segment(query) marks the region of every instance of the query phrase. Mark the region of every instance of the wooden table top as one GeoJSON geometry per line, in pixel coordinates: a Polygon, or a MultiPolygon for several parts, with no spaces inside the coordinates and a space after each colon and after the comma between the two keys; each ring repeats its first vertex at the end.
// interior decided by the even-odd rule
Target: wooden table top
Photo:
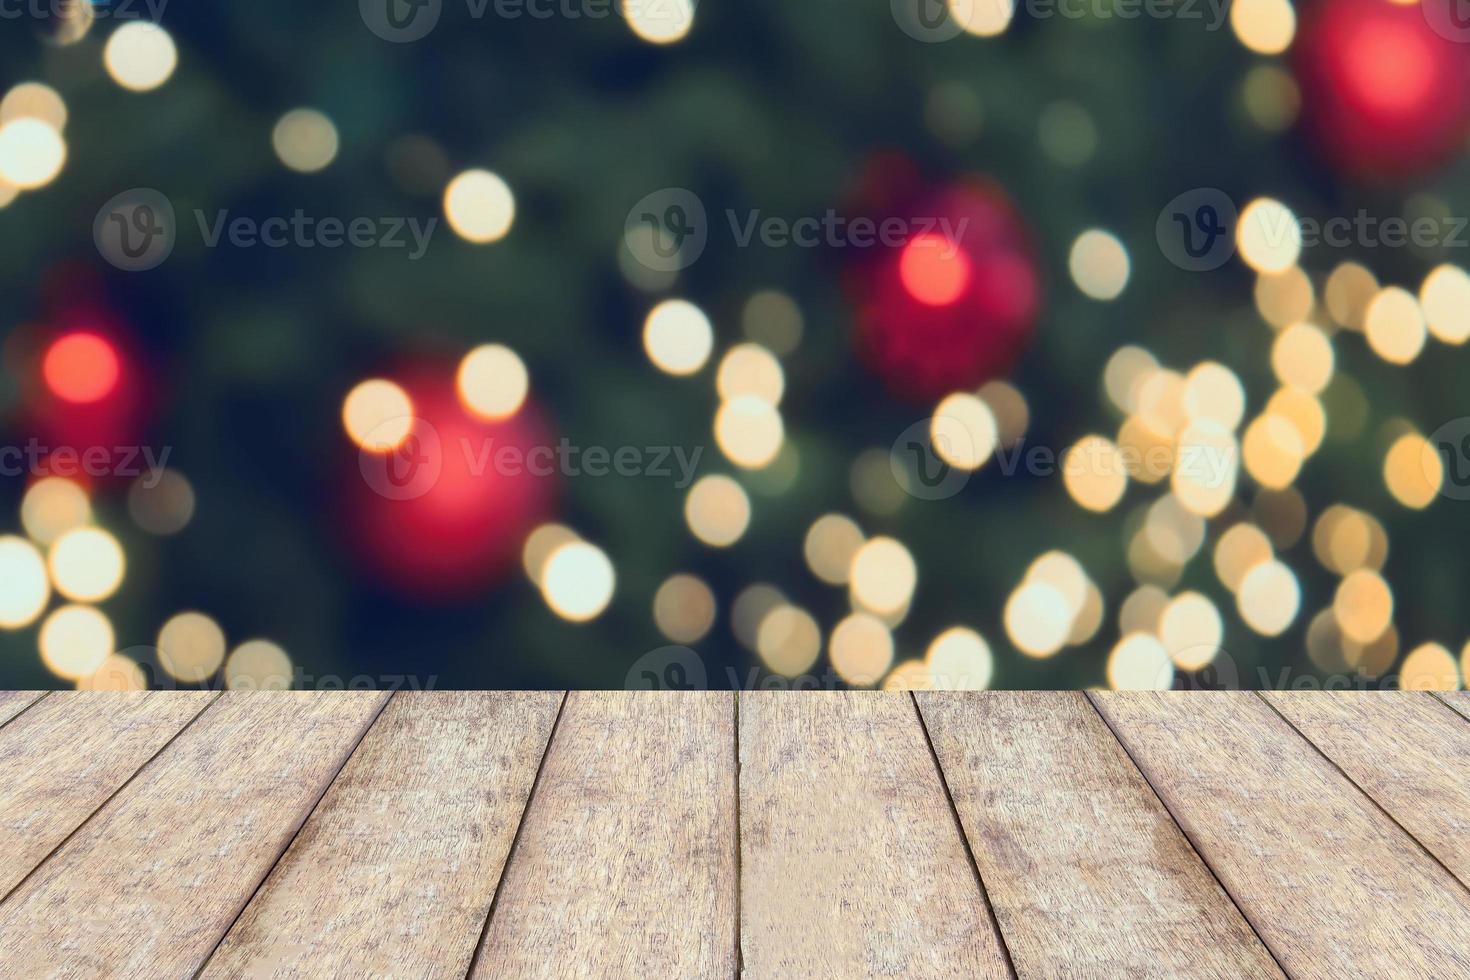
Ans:
{"type": "Polygon", "coordinates": [[[0,692],[0,972],[4,977],[762,977],[1470,977],[1470,695],[1417,693],[1286,694],[870,693],[251,693],[49,694],[0,692]]]}

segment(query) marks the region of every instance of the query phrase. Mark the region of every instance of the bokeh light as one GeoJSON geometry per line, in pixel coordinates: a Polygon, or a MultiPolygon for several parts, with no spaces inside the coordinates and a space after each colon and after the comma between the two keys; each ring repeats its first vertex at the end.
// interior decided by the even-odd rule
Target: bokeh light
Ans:
{"type": "Polygon", "coordinates": [[[337,156],[339,145],[338,131],[330,118],[320,111],[309,108],[297,108],[287,112],[277,122],[272,133],[272,145],[277,156],[287,168],[302,173],[315,173],[328,167],[337,156]]]}
{"type": "Polygon", "coordinates": [[[1237,226],[1237,247],[1244,262],[1259,273],[1280,273],[1290,268],[1297,262],[1302,246],[1301,229],[1295,214],[1281,202],[1267,198],[1257,198],[1249,203],[1240,213],[1237,226]]]}
{"type": "Polygon", "coordinates": [[[0,629],[14,630],[24,627],[35,621],[45,609],[50,597],[50,587],[45,562],[40,552],[30,541],[14,536],[0,536],[0,607],[0,629]]]}
{"type": "Polygon", "coordinates": [[[674,299],[661,302],[650,311],[645,321],[643,332],[644,349],[654,365],[668,374],[683,376],[695,373],[705,365],[713,349],[714,335],[709,319],[700,308],[687,301],[674,299]]]}
{"type": "Polygon", "coordinates": [[[66,532],[86,524],[91,520],[92,510],[87,494],[80,486],[68,479],[57,477],[46,477],[33,484],[24,495],[21,505],[21,522],[28,536],[39,545],[50,545],[66,532]]]}
{"type": "Polygon", "coordinates": [[[462,404],[475,415],[486,420],[500,420],[514,415],[525,401],[529,388],[529,374],[523,361],[513,350],[501,344],[487,344],[475,348],[462,359],[457,372],[457,390],[462,404]]]}
{"type": "Polygon", "coordinates": [[[226,640],[224,632],[216,622],[205,614],[194,612],[183,612],[172,617],[161,627],[156,641],[160,665],[166,673],[178,681],[189,684],[201,684],[214,675],[223,664],[226,653],[226,640]]]}
{"type": "Polygon", "coordinates": [[[443,209],[449,225],[458,236],[474,245],[497,242],[508,234],[513,224],[516,211],[514,196],[509,186],[498,174],[482,169],[473,169],[461,173],[452,179],[445,189],[443,197],[443,209]]]}
{"type": "Polygon", "coordinates": [[[392,452],[407,439],[415,424],[413,403],[405,390],[393,382],[381,379],[370,379],[355,386],[344,399],[342,418],[347,433],[354,443],[366,451],[378,453],[392,452]]]}
{"type": "Polygon", "coordinates": [[[783,602],[770,609],[760,619],[756,635],[756,649],[766,667],[774,673],[789,677],[801,675],[813,666],[820,654],[822,638],[820,629],[814,618],[803,609],[783,602]]]}
{"type": "Polygon", "coordinates": [[[686,521],[692,533],[702,542],[712,547],[723,548],[731,546],[743,536],[749,525],[752,511],[748,495],[738,482],[725,474],[712,474],[701,478],[691,486],[686,497],[684,510],[686,521]]]}
{"type": "Polygon", "coordinates": [[[293,687],[294,669],[292,662],[285,650],[270,641],[257,639],[243,643],[230,653],[224,668],[226,688],[234,690],[284,691],[293,687]]]}
{"type": "Polygon", "coordinates": [[[693,575],[681,573],[669,577],[661,584],[654,597],[653,612],[655,623],[662,634],[672,642],[682,644],[695,643],[705,637],[713,626],[716,616],[716,599],[710,587],[701,579],[693,575]]]}
{"type": "Polygon", "coordinates": [[[601,549],[583,540],[560,545],[545,562],[541,583],[543,595],[549,607],[559,616],[571,622],[586,622],[596,618],[607,608],[614,594],[616,577],[612,563],[601,549]]]}
{"type": "Polygon", "coordinates": [[[1095,300],[1108,301],[1114,299],[1122,293],[1128,282],[1131,266],[1127,249],[1114,234],[1100,229],[1092,229],[1082,233],[1073,243],[1069,257],[1069,270],[1075,285],[1087,296],[1095,300]]]}
{"type": "Polygon", "coordinates": [[[896,615],[907,608],[916,587],[918,571],[911,553],[902,543],[890,537],[875,537],[865,542],[853,556],[849,579],[853,601],[862,608],[882,616],[896,615]]]}
{"type": "Polygon", "coordinates": [[[165,29],[154,23],[143,21],[128,21],[119,26],[108,39],[103,52],[104,64],[109,75],[120,86],[133,92],[146,92],[158,88],[170,78],[177,66],[178,54],[173,39],[165,29]]]}
{"type": "Polygon", "coordinates": [[[42,363],[42,372],[48,386],[55,395],[65,401],[80,404],[88,404],[100,401],[112,393],[118,385],[121,371],[119,359],[113,345],[93,332],[74,332],[59,338],[48,347],[42,363]]]}
{"type": "Polygon", "coordinates": [[[54,610],[42,624],[39,636],[39,646],[43,662],[56,676],[69,681],[78,681],[96,672],[108,657],[115,652],[115,637],[112,624],[105,615],[93,607],[82,605],[67,605],[54,610]]]}
{"type": "Polygon", "coordinates": [[[123,551],[115,537],[103,529],[91,527],[79,527],[65,533],[51,546],[47,562],[53,585],[61,595],[78,602],[98,602],[114,594],[123,581],[126,563],[123,551]]]}
{"type": "Polygon", "coordinates": [[[971,275],[969,258],[957,243],[942,235],[928,233],[915,236],[903,249],[900,256],[899,273],[904,287],[915,300],[929,306],[947,306],[956,302],[969,286],[971,275]]]}
{"type": "Polygon", "coordinates": [[[805,537],[803,551],[808,567],[817,578],[830,585],[844,586],[848,583],[853,559],[865,540],[864,532],[852,519],[841,514],[824,514],[812,523],[805,537]]]}
{"type": "Polygon", "coordinates": [[[856,686],[875,686],[891,666],[894,654],[893,636],[883,621],[869,614],[858,612],[845,617],[834,629],[830,640],[829,655],[835,671],[846,683],[856,686]]]}
{"type": "Polygon", "coordinates": [[[714,425],[715,438],[723,454],[734,464],[746,469],[761,469],[773,462],[782,448],[785,436],[783,418],[772,404],[760,398],[746,395],[723,402],[717,412],[714,425]]]}
{"type": "Polygon", "coordinates": [[[1300,603],[1300,588],[1296,575],[1288,566],[1276,559],[1270,559],[1254,566],[1242,578],[1237,594],[1237,608],[1241,617],[1252,630],[1263,636],[1277,636],[1284,632],[1296,618],[1300,603]]]}

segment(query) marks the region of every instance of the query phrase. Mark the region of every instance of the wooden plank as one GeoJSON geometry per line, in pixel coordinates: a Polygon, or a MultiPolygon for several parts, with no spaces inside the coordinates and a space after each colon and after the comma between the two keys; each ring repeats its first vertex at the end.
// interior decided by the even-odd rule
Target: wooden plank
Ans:
{"type": "Polygon", "coordinates": [[[906,695],[863,692],[800,694],[765,692],[742,695],[740,702],[741,947],[747,977],[1008,977],[1007,961],[913,704],[906,695]]]}
{"type": "Polygon", "coordinates": [[[0,976],[183,977],[197,970],[249,899],[378,712],[387,695],[376,693],[230,693],[224,694],[0,904],[0,976]]]}
{"type": "Polygon", "coordinates": [[[1441,700],[1466,718],[1470,720],[1470,692],[1449,692],[1438,695],[1441,700]]]}
{"type": "Polygon", "coordinates": [[[0,691],[0,726],[4,725],[43,696],[44,692],[34,691],[0,691]]]}
{"type": "Polygon", "coordinates": [[[161,692],[130,694],[60,692],[47,697],[0,730],[0,897],[8,893],[217,696],[211,692],[161,692]]]}
{"type": "Polygon", "coordinates": [[[733,694],[726,693],[570,693],[502,881],[472,975],[476,977],[732,977],[736,967],[736,822],[733,694]]]}
{"type": "Polygon", "coordinates": [[[1285,971],[1294,978],[1470,976],[1470,894],[1267,705],[1252,693],[1093,694],[1094,702],[1285,971]]]}
{"type": "Polygon", "coordinates": [[[1280,970],[1091,705],[1078,693],[921,693],[916,697],[1017,972],[1022,976],[1281,977],[1280,970]]]}
{"type": "Polygon", "coordinates": [[[1275,693],[1265,694],[1272,705],[1466,885],[1470,885],[1470,727],[1430,693],[1415,692],[1275,693]]]}
{"type": "Polygon", "coordinates": [[[390,703],[204,970],[204,977],[416,976],[465,977],[560,704],[561,693],[436,692],[401,694],[390,703]]]}

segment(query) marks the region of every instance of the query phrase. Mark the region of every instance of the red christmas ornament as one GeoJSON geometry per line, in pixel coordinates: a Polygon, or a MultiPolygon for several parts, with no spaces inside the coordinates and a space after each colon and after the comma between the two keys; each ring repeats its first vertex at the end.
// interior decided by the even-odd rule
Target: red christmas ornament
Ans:
{"type": "Polygon", "coordinates": [[[555,448],[534,406],[528,402],[511,418],[489,422],[467,412],[457,398],[452,367],[417,369],[397,380],[414,402],[413,424],[407,438],[389,453],[361,452],[350,474],[346,528],[352,549],[380,581],[401,592],[428,599],[460,600],[503,577],[517,562],[527,533],[551,515],[557,480],[555,448]]]}
{"type": "MultiPolygon", "coordinates": [[[[1446,35],[1460,30],[1449,16],[1455,0],[1426,0],[1406,5],[1384,0],[1333,0],[1302,5],[1302,17],[1295,41],[1294,66],[1303,94],[1303,123],[1336,170],[1351,176],[1375,181],[1399,178],[1432,169],[1461,148],[1470,129],[1470,48],[1446,35]]],[[[1463,32],[1470,41],[1469,22],[1463,32]]]]}
{"type": "Polygon", "coordinates": [[[859,357],[900,397],[929,402],[957,390],[973,388],[992,377],[1006,373],[1029,344],[1042,302],[1037,261],[1025,224],[1004,191],[990,179],[971,178],[935,192],[914,192],[918,180],[904,161],[884,157],[872,167],[855,213],[873,216],[881,228],[902,229],[898,236],[880,235],[880,245],[851,251],[859,258],[848,268],[847,289],[855,311],[859,357]]]}

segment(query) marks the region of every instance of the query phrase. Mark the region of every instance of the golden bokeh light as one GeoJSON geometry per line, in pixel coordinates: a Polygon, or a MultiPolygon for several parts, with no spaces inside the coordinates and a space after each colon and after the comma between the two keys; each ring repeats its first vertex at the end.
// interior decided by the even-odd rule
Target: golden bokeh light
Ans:
{"type": "Polygon", "coordinates": [[[1259,273],[1281,273],[1296,264],[1301,251],[1302,242],[1301,229],[1295,214],[1281,202],[1267,198],[1257,198],[1249,203],[1240,213],[1237,226],[1237,248],[1245,263],[1259,273]]]}
{"type": "Polygon", "coordinates": [[[1186,510],[1201,517],[1213,517],[1225,509],[1234,498],[1238,479],[1241,451],[1232,432],[1216,422],[1200,420],[1189,425],[1180,435],[1171,475],[1171,493],[1186,510]]]}
{"type": "Polygon", "coordinates": [[[721,399],[728,400],[744,396],[755,397],[777,406],[784,395],[785,377],[780,363],[770,351],[756,343],[744,343],[732,347],[721,360],[717,373],[716,386],[721,399]]]}
{"type": "Polygon", "coordinates": [[[917,567],[908,549],[900,542],[890,537],[875,537],[865,542],[853,556],[849,579],[852,599],[858,607],[885,617],[899,613],[907,608],[917,584],[917,567]]]}
{"type": "Polygon", "coordinates": [[[1281,489],[1288,486],[1296,479],[1305,456],[1301,436],[1291,423],[1274,415],[1263,415],[1252,421],[1245,431],[1242,441],[1243,460],[1247,471],[1260,485],[1274,489],[1281,489]]]}
{"type": "Polygon", "coordinates": [[[725,474],[712,474],[701,478],[691,486],[686,497],[684,511],[687,524],[695,537],[710,547],[722,548],[731,546],[743,536],[749,525],[751,517],[751,507],[748,495],[738,482],[725,474]]]}
{"type": "Polygon", "coordinates": [[[1002,620],[1007,634],[1014,647],[1030,657],[1043,658],[1052,656],[1066,645],[1072,629],[1074,610],[1064,593],[1055,586],[1043,581],[1032,581],[1023,583],[1008,596],[1002,620]]]}
{"type": "Polygon", "coordinates": [[[1296,618],[1300,604],[1300,587],[1295,573],[1280,561],[1273,559],[1255,565],[1245,574],[1236,595],[1238,612],[1246,624],[1255,632],[1264,636],[1276,636],[1286,631],[1296,618]]]}
{"type": "Polygon", "coordinates": [[[854,686],[875,686],[889,670],[894,658],[894,644],[892,635],[884,622],[871,614],[856,612],[844,618],[833,630],[829,646],[829,655],[835,671],[842,680],[854,686]]]}
{"type": "Polygon", "coordinates": [[[320,111],[309,108],[297,108],[287,112],[277,122],[272,133],[272,146],[277,156],[288,169],[303,173],[315,173],[328,167],[337,156],[339,145],[338,131],[330,118],[320,111]]]}
{"type": "Polygon", "coordinates": [[[60,133],[47,123],[35,118],[22,117],[0,125],[0,183],[21,190],[36,189],[49,183],[59,174],[67,159],[67,146],[60,133]]]}
{"type": "Polygon", "coordinates": [[[1424,643],[1406,656],[1399,669],[1399,689],[1409,691],[1454,691],[1460,688],[1460,680],[1455,659],[1448,649],[1437,643],[1424,643]]]}
{"type": "Polygon", "coordinates": [[[652,363],[661,370],[674,376],[686,376],[698,372],[708,360],[713,349],[714,335],[709,319],[699,307],[685,300],[674,299],[662,302],[655,306],[646,317],[643,330],[643,342],[645,350],[652,363]]]}
{"type": "Polygon", "coordinates": [[[1245,412],[1245,393],[1237,374],[1225,366],[1214,362],[1203,362],[1192,368],[1185,378],[1184,408],[1190,422],[1209,421],[1230,432],[1238,428],[1245,412]]]}
{"type": "Polygon", "coordinates": [[[1290,0],[1234,0],[1230,6],[1230,21],[1232,29],[1238,39],[1248,50],[1260,55],[1276,55],[1286,51],[1294,38],[1296,27],[1296,14],[1290,0]]]}
{"type": "Polygon", "coordinates": [[[1140,347],[1128,345],[1119,349],[1108,360],[1104,368],[1104,388],[1109,399],[1118,410],[1126,415],[1137,412],[1139,391],[1142,385],[1159,367],[1157,360],[1150,352],[1140,347]]]}
{"type": "Polygon", "coordinates": [[[1369,305],[1364,315],[1364,331],[1370,348],[1382,359],[1392,364],[1405,365],[1415,360],[1426,344],[1427,326],[1422,309],[1414,295],[1399,287],[1389,287],[1378,292],[1369,305]]]}
{"type": "Polygon", "coordinates": [[[1107,512],[1116,506],[1126,492],[1128,480],[1127,468],[1122,452],[1111,440],[1097,434],[1089,434],[1077,441],[1067,452],[1062,469],[1063,482],[1068,494],[1083,509],[1097,513],[1107,512]]]}
{"type": "Polygon", "coordinates": [[[713,626],[716,615],[716,599],[710,587],[701,579],[693,575],[680,573],[671,576],[662,583],[656,593],[653,604],[654,620],[661,633],[672,642],[680,644],[692,644],[704,638],[713,626]]]}
{"type": "Polygon", "coordinates": [[[946,0],[949,15],[964,32],[979,37],[995,37],[1005,32],[1014,15],[1014,0],[946,0]]]}
{"type": "Polygon", "coordinates": [[[157,639],[159,662],[164,671],[180,682],[190,684],[201,684],[214,675],[224,663],[226,652],[226,637],[218,623],[208,616],[198,612],[183,612],[172,617],[161,627],[157,639]]]}
{"type": "Polygon", "coordinates": [[[1386,454],[1383,466],[1384,481],[1390,493],[1399,504],[1411,509],[1424,509],[1439,495],[1443,482],[1443,466],[1440,456],[1430,442],[1418,433],[1410,432],[1402,435],[1393,443],[1386,454]]]}
{"type": "Polygon", "coordinates": [[[822,640],[820,628],[811,615],[801,608],[781,602],[761,617],[756,636],[756,649],[766,667],[774,673],[788,677],[798,676],[810,669],[820,654],[822,640]]]}
{"type": "Polygon", "coordinates": [[[1443,263],[1430,272],[1421,285],[1419,300],[1428,330],[1437,340],[1459,346],[1470,338],[1470,277],[1461,267],[1443,263]]]}
{"type": "Polygon", "coordinates": [[[1237,592],[1246,574],[1255,567],[1274,558],[1274,550],[1270,541],[1264,533],[1253,524],[1242,522],[1231,526],[1220,538],[1216,544],[1213,559],[1215,571],[1222,584],[1232,592],[1237,592]]]}
{"type": "Polygon", "coordinates": [[[1120,633],[1124,635],[1137,632],[1156,633],[1170,598],[1164,590],[1156,585],[1146,584],[1137,588],[1126,597],[1119,610],[1118,624],[1120,633]]]}
{"type": "Polygon", "coordinates": [[[656,3],[645,0],[618,0],[619,6],[630,28],[637,37],[651,44],[664,45],[675,43],[683,39],[693,28],[695,12],[695,0],[660,0],[656,3]]]}
{"type": "MultiPolygon", "coordinates": [[[[1126,247],[1114,234],[1100,229],[1091,229],[1084,232],[1073,242],[1069,257],[1069,270],[1075,285],[1089,298],[1104,301],[1113,300],[1123,292],[1130,275],[1130,260],[1126,247]]],[[[982,7],[995,0],[983,0],[982,7]]]]}
{"type": "Polygon", "coordinates": [[[106,43],[103,54],[104,64],[110,77],[121,87],[134,92],[148,92],[164,84],[172,75],[177,65],[178,55],[173,39],[165,29],[151,22],[134,20],[124,23],[113,32],[106,43]]]}
{"type": "Polygon", "coordinates": [[[473,244],[496,243],[508,234],[514,222],[516,211],[515,198],[508,184],[499,175],[484,169],[472,169],[461,173],[454,177],[445,188],[442,205],[447,221],[454,232],[461,238],[473,244]]]}
{"type": "Polygon", "coordinates": [[[79,527],[65,533],[52,545],[48,555],[47,563],[52,582],[58,593],[76,602],[99,602],[113,595],[123,581],[126,563],[123,551],[115,537],[105,530],[93,527],[79,527]]]}
{"type": "Polygon", "coordinates": [[[1354,330],[1361,329],[1368,306],[1379,291],[1380,287],[1377,279],[1371,271],[1358,263],[1345,262],[1338,265],[1329,276],[1324,291],[1324,301],[1329,314],[1335,323],[1343,327],[1354,330]]]}
{"type": "Polygon", "coordinates": [[[95,672],[77,681],[76,686],[78,690],[100,692],[132,692],[147,690],[147,680],[140,666],[131,658],[122,654],[112,654],[105,658],[95,672]]]}
{"type": "Polygon", "coordinates": [[[959,469],[970,471],[976,470],[990,458],[999,440],[997,423],[988,405],[975,395],[956,393],[944,398],[937,407],[930,421],[930,440],[935,454],[946,463],[959,469]]]}
{"type": "Polygon", "coordinates": [[[50,599],[50,585],[45,562],[39,550],[31,542],[17,536],[0,536],[0,601],[0,629],[13,630],[27,626],[40,616],[50,599]]]}
{"type": "Polygon", "coordinates": [[[1346,575],[1360,568],[1380,569],[1387,557],[1387,537],[1380,523],[1368,513],[1336,503],[1322,513],[1314,528],[1312,541],[1314,553],[1325,568],[1339,575],[1346,575]]]}
{"type": "Polygon", "coordinates": [[[783,419],[777,409],[770,403],[754,396],[741,396],[722,403],[716,414],[714,429],[716,441],[726,458],[736,465],[746,469],[761,469],[773,462],[782,448],[785,436],[783,419]]]}
{"type": "Polygon", "coordinates": [[[995,380],[986,383],[975,393],[990,410],[995,422],[998,444],[1003,447],[1009,447],[1017,443],[1025,434],[1029,425],[1030,410],[1025,398],[1019,389],[1007,381],[995,380]]]}
{"type": "Polygon", "coordinates": [[[1294,265],[1282,272],[1258,276],[1253,292],[1256,307],[1263,319],[1274,328],[1281,328],[1306,319],[1311,312],[1315,297],[1310,277],[1298,266],[1294,265]]]}
{"type": "Polygon", "coordinates": [[[95,673],[115,650],[115,637],[112,624],[105,615],[93,607],[82,605],[67,605],[54,610],[42,623],[39,636],[39,648],[44,665],[57,676],[68,681],[77,681],[95,673]]]}
{"type": "Polygon", "coordinates": [[[393,382],[381,379],[370,379],[360,383],[351,390],[344,400],[342,412],[343,425],[350,439],[363,450],[376,453],[387,453],[393,451],[407,439],[415,424],[413,403],[405,390],[393,382]]]}
{"type": "Polygon", "coordinates": [[[1161,641],[1148,633],[1132,633],[1122,637],[1109,654],[1107,666],[1107,680],[1113,690],[1166,690],[1171,689],[1174,675],[1174,664],[1161,641]]]}
{"type": "Polygon", "coordinates": [[[989,646],[980,634],[969,628],[956,626],[948,629],[937,635],[928,648],[923,662],[928,672],[929,687],[940,690],[983,690],[989,688],[994,672],[994,658],[989,646]]]}
{"type": "Polygon", "coordinates": [[[68,111],[65,101],[55,89],[43,83],[31,81],[18,84],[9,89],[0,100],[0,124],[22,118],[38,119],[59,133],[64,131],[68,118],[68,111]]]}
{"type": "Polygon", "coordinates": [[[804,556],[808,566],[818,579],[830,585],[844,586],[848,583],[853,559],[865,541],[865,534],[854,521],[844,515],[833,513],[821,516],[811,525],[804,539],[804,556]]]}
{"type": "Polygon", "coordinates": [[[1358,569],[1347,575],[1339,584],[1332,607],[1335,619],[1344,637],[1360,644],[1371,643],[1383,634],[1392,622],[1394,603],[1392,591],[1384,579],[1375,572],[1367,569],[1358,569]]]}
{"type": "Polygon", "coordinates": [[[21,507],[21,522],[28,536],[39,545],[50,545],[66,532],[86,524],[91,520],[92,512],[87,494],[80,486],[70,480],[58,477],[46,477],[33,484],[23,497],[21,507]]]}
{"type": "Polygon", "coordinates": [[[612,563],[601,549],[585,541],[562,543],[548,558],[543,569],[541,585],[544,599],[555,614],[570,622],[581,623],[594,619],[606,609],[614,594],[616,577],[612,563]]]}
{"type": "Polygon", "coordinates": [[[1331,341],[1321,329],[1309,323],[1297,323],[1283,330],[1277,337],[1272,350],[1272,367],[1277,377],[1283,385],[1293,386],[1316,395],[1321,392],[1331,380],[1335,362],[1331,341]]]}
{"type": "MultiPolygon", "coordinates": [[[[1177,461],[1175,439],[1171,436],[1159,434],[1134,415],[1124,421],[1117,434],[1117,441],[1129,477],[1145,484],[1156,484],[1168,478],[1173,471],[1177,461]]],[[[1232,444],[1229,433],[1224,433],[1232,444]]]]}
{"type": "Polygon", "coordinates": [[[580,540],[580,536],[573,530],[563,525],[552,523],[537,526],[526,538],[522,548],[522,566],[529,579],[539,587],[542,581],[547,560],[560,546],[580,540]]]}
{"type": "Polygon", "coordinates": [[[767,583],[755,583],[742,590],[736,597],[731,606],[731,629],[740,643],[751,650],[756,650],[760,624],[768,613],[777,607],[786,603],[786,599],[779,589],[767,583]]]}
{"type": "Polygon", "coordinates": [[[264,691],[280,691],[289,690],[293,687],[294,671],[293,664],[284,649],[270,641],[258,639],[244,642],[231,653],[225,663],[224,672],[226,687],[231,690],[264,691]]]}
{"type": "Polygon", "coordinates": [[[1308,457],[1314,454],[1320,447],[1326,431],[1326,413],[1320,401],[1312,395],[1300,388],[1286,387],[1277,390],[1267,402],[1264,416],[1277,418],[1286,422],[1296,431],[1303,455],[1308,457]]]}
{"type": "Polygon", "coordinates": [[[459,365],[456,382],[458,395],[462,404],[474,415],[487,420],[500,420],[516,415],[526,398],[529,390],[529,376],[524,362],[513,350],[501,344],[487,344],[476,347],[465,356],[459,365]]]}

